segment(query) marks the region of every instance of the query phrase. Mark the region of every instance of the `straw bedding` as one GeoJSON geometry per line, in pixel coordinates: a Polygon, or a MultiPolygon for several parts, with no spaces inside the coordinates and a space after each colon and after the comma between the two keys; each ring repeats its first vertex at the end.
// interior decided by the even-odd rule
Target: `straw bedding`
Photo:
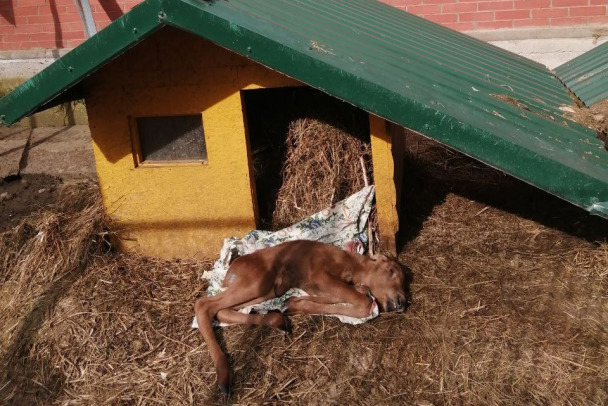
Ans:
{"type": "Polygon", "coordinates": [[[61,202],[33,214],[0,236],[0,341],[0,404],[155,404],[166,405],[203,404],[398,404],[438,405],[493,404],[515,405],[548,404],[596,405],[608,403],[608,268],[607,221],[588,217],[584,212],[422,139],[411,138],[404,197],[406,245],[399,259],[414,271],[412,307],[404,314],[388,314],[361,326],[348,326],[326,317],[292,316],[293,334],[289,340],[273,329],[237,325],[216,332],[236,369],[234,393],[228,400],[217,394],[212,364],[202,339],[188,328],[192,315],[192,303],[207,287],[199,277],[210,261],[162,261],[111,252],[106,242],[106,226],[95,187],[87,184],[66,186],[61,202]]]}
{"type": "Polygon", "coordinates": [[[286,141],[286,159],[283,165],[282,174],[283,178],[272,219],[273,229],[280,229],[296,223],[306,217],[320,211],[358,191],[365,186],[364,180],[368,175],[370,156],[369,144],[355,137],[347,130],[315,118],[300,118],[290,123],[286,141]],[[364,160],[366,171],[364,174],[360,161],[360,156],[364,160]]]}

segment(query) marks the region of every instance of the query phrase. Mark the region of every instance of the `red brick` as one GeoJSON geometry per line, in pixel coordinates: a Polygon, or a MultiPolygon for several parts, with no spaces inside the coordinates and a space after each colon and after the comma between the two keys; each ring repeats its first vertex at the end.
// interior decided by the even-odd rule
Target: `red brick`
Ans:
{"type": "Polygon", "coordinates": [[[20,33],[29,33],[27,34],[38,33],[43,32],[42,27],[41,25],[37,24],[34,24],[30,25],[25,25],[17,27],[17,31],[20,33]]]}
{"type": "Polygon", "coordinates": [[[516,20],[512,22],[514,28],[523,27],[540,27],[549,26],[551,21],[547,18],[542,18],[540,19],[539,19],[516,20]]]}
{"type": "Polygon", "coordinates": [[[587,7],[574,7],[570,8],[570,17],[588,16],[592,16],[605,15],[606,13],[606,6],[589,6],[587,7]]]}
{"type": "Polygon", "coordinates": [[[510,21],[487,21],[483,22],[477,22],[477,25],[476,23],[478,29],[497,29],[508,28],[512,28],[512,22],[510,21]]]}
{"type": "Polygon", "coordinates": [[[54,23],[54,19],[53,15],[49,14],[45,14],[43,15],[33,16],[27,17],[27,24],[29,25],[33,24],[37,24],[54,23]]]}
{"type": "Polygon", "coordinates": [[[459,31],[470,31],[474,29],[476,24],[472,23],[446,23],[445,26],[452,29],[459,31]]]}
{"type": "Polygon", "coordinates": [[[583,6],[589,5],[588,4],[588,0],[552,0],[552,8],[561,7],[583,6]]]}
{"type": "Polygon", "coordinates": [[[62,24],[64,23],[77,22],[81,22],[82,20],[79,14],[60,14],[59,17],[59,19],[62,24]]]}
{"type": "MultiPolygon", "coordinates": [[[[29,39],[32,41],[46,41],[53,40],[56,36],[52,33],[33,33],[32,35],[31,33],[29,39]]],[[[62,35],[66,35],[66,33],[62,33],[62,35]]]]}
{"type": "Polygon", "coordinates": [[[1,26],[0,27],[0,36],[1,34],[3,39],[4,39],[10,35],[11,35],[16,32],[16,27],[12,25],[3,25],[1,26]]]}
{"type": "Polygon", "coordinates": [[[525,19],[529,19],[530,17],[530,10],[515,10],[511,11],[496,11],[495,14],[495,19],[498,20],[508,20],[525,19]]]}
{"type": "Polygon", "coordinates": [[[478,12],[474,13],[461,13],[459,16],[459,22],[464,22],[485,21],[490,21],[494,19],[494,13],[492,12],[478,12]]]}
{"type": "Polygon", "coordinates": [[[95,21],[98,22],[110,22],[116,19],[117,18],[110,18],[104,13],[94,13],[93,16],[95,21]]]}
{"type": "Polygon", "coordinates": [[[39,48],[38,42],[34,41],[23,41],[18,43],[16,42],[12,44],[14,45],[11,49],[21,50],[24,49],[32,49],[39,48]]]}
{"type": "Polygon", "coordinates": [[[30,40],[30,34],[24,33],[18,33],[18,32],[12,35],[11,36],[11,41],[17,42],[28,41],[30,40]]]}
{"type": "Polygon", "coordinates": [[[19,26],[27,24],[28,17],[19,15],[14,15],[14,21],[15,21],[14,25],[19,26]]]}
{"type": "Polygon", "coordinates": [[[70,48],[74,48],[82,43],[85,40],[70,40],[64,42],[64,46],[70,48]]]}
{"type": "Polygon", "coordinates": [[[551,19],[551,26],[567,26],[574,25],[587,24],[588,22],[588,18],[586,17],[568,17],[564,18],[555,18],[551,19]]]}
{"type": "Polygon", "coordinates": [[[126,8],[130,9],[132,8],[136,5],[140,3],[140,0],[136,0],[130,1],[128,0],[124,2],[125,9],[126,8]]]}
{"type": "Polygon", "coordinates": [[[39,14],[39,7],[37,6],[32,6],[28,7],[23,7],[15,8],[14,10],[16,15],[25,16],[35,16],[39,14]]]}
{"type": "Polygon", "coordinates": [[[76,31],[64,32],[61,37],[65,40],[82,40],[86,39],[86,36],[83,29],[76,31]]]}
{"type": "Polygon", "coordinates": [[[457,0],[422,0],[423,4],[442,4],[453,3],[457,3],[457,0]]]}
{"type": "Polygon", "coordinates": [[[608,5],[608,0],[590,0],[590,5],[608,5]]]}
{"type": "Polygon", "coordinates": [[[456,14],[438,14],[434,15],[425,15],[423,16],[424,18],[439,24],[450,23],[454,23],[458,22],[458,15],[456,14]]]}
{"type": "Polygon", "coordinates": [[[61,25],[62,29],[66,31],[83,31],[83,23],[81,22],[71,22],[73,23],[63,24],[61,25]]]}
{"type": "Polygon", "coordinates": [[[103,21],[101,22],[97,22],[96,24],[98,31],[102,30],[110,24],[110,21],[103,21]]]}
{"type": "Polygon", "coordinates": [[[480,11],[497,10],[509,10],[513,9],[513,2],[514,1],[511,0],[507,1],[489,1],[479,2],[478,5],[478,10],[480,11]]]}
{"type": "Polygon", "coordinates": [[[547,8],[551,6],[551,0],[515,0],[514,4],[514,8],[517,9],[534,9],[547,8]]]}
{"type": "Polygon", "coordinates": [[[55,40],[50,40],[46,41],[39,41],[38,44],[39,47],[49,49],[61,47],[61,44],[57,44],[57,41],[55,40]]]}
{"type": "Polygon", "coordinates": [[[409,6],[407,7],[407,11],[414,14],[440,14],[441,12],[441,6],[436,4],[432,4],[434,5],[425,5],[409,6]]]}
{"type": "Polygon", "coordinates": [[[455,4],[444,4],[442,7],[442,12],[445,13],[456,13],[469,12],[473,12],[477,11],[477,3],[459,3],[455,4]]]}
{"type": "Polygon", "coordinates": [[[41,25],[42,29],[42,32],[53,32],[53,34],[56,30],[56,25],[52,23],[48,24],[43,24],[41,25]]]}
{"type": "Polygon", "coordinates": [[[60,14],[78,14],[78,10],[76,6],[73,4],[67,4],[69,5],[64,5],[60,7],[58,7],[58,10],[60,14]]]}
{"type": "Polygon", "coordinates": [[[34,7],[46,5],[46,1],[44,0],[18,0],[18,1],[15,6],[18,8],[30,7],[34,6],[34,7]]]}
{"type": "Polygon", "coordinates": [[[547,18],[568,17],[568,8],[555,8],[553,9],[544,9],[532,10],[532,19],[541,18],[547,18]]]}
{"type": "Polygon", "coordinates": [[[601,16],[597,16],[589,17],[589,23],[593,24],[602,23],[608,23],[608,15],[605,15],[601,16]]]}

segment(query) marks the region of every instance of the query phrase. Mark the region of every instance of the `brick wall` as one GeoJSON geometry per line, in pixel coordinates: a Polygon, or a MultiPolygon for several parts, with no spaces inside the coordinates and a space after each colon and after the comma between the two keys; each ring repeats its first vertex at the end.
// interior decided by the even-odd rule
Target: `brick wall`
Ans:
{"type": "MultiPolygon", "coordinates": [[[[482,30],[504,28],[563,26],[571,26],[597,24],[608,24],[608,0],[494,0],[490,1],[468,0],[382,0],[391,5],[460,31],[482,30]]],[[[82,23],[73,0],[0,0],[0,50],[22,50],[42,48],[49,49],[75,47],[85,39],[82,23]]],[[[137,4],[138,0],[90,0],[93,13],[98,29],[102,28],[137,4]]]]}
{"type": "Polygon", "coordinates": [[[490,1],[468,0],[384,0],[389,4],[459,31],[486,30],[507,28],[569,26],[599,24],[608,24],[608,0],[496,0],[490,1]]]}

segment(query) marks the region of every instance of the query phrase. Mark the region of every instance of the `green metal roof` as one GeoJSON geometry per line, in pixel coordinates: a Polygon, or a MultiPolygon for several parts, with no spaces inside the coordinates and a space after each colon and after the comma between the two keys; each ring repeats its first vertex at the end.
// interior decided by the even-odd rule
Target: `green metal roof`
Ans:
{"type": "Polygon", "coordinates": [[[608,43],[604,43],[560,66],[555,69],[555,73],[568,87],[587,107],[599,101],[608,98],[608,43]]]}
{"type": "Polygon", "coordinates": [[[228,0],[203,1],[191,0],[146,0],[0,101],[0,118],[8,125],[40,108],[49,107],[58,96],[62,100],[82,96],[75,85],[106,63],[165,25],[175,26],[200,36],[379,116],[422,133],[473,157],[597,214],[608,217],[608,155],[593,131],[561,117],[559,106],[572,103],[567,90],[557,78],[543,66],[527,59],[373,0],[228,0]]]}

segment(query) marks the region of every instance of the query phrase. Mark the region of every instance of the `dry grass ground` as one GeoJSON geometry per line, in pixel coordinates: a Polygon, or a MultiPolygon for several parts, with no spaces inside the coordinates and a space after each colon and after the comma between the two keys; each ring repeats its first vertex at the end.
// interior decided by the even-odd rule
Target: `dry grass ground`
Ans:
{"type": "Polygon", "coordinates": [[[23,220],[0,236],[0,404],[82,405],[101,404],[276,404],[289,401],[296,404],[541,405],[599,405],[608,403],[608,223],[428,141],[412,135],[404,199],[403,226],[408,230],[400,259],[414,271],[413,304],[406,313],[385,315],[362,326],[347,326],[325,317],[294,316],[291,340],[268,328],[235,326],[217,332],[236,370],[234,393],[228,400],[217,394],[212,364],[198,332],[189,330],[194,300],[206,287],[198,277],[210,262],[159,261],[111,252],[105,241],[105,227],[94,186],[76,185],[66,187],[63,199],[23,220]]]}

